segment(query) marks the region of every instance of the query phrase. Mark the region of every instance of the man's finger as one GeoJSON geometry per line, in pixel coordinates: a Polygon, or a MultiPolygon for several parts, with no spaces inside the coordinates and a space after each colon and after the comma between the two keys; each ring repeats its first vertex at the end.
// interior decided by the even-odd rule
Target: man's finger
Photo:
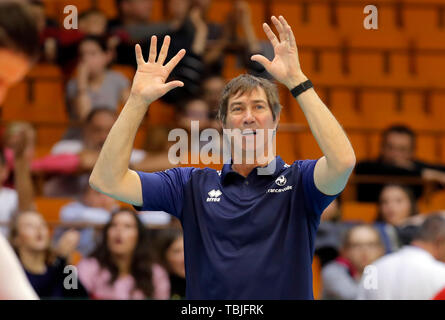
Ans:
{"type": "Polygon", "coordinates": [[[137,65],[141,65],[145,63],[142,53],[142,50],[140,45],[138,44],[136,44],[135,49],[135,53],[136,57],[137,65]]]}
{"type": "Polygon", "coordinates": [[[271,17],[272,21],[274,24],[278,32],[280,37],[280,41],[286,41],[286,35],[283,27],[280,21],[274,16],[271,17]]]}
{"type": "Polygon", "coordinates": [[[170,35],[169,37],[168,35],[164,37],[163,44],[160,51],[157,61],[157,63],[158,63],[162,65],[164,63],[167,56],[170,43],[170,35]]]}
{"type": "Polygon", "coordinates": [[[178,87],[183,87],[184,85],[185,84],[181,81],[175,80],[176,81],[171,81],[165,84],[166,92],[166,93],[171,90],[178,87]]]}
{"type": "Polygon", "coordinates": [[[179,62],[184,56],[186,52],[186,50],[185,49],[181,49],[165,66],[167,69],[169,73],[174,69],[179,62]]]}
{"type": "Polygon", "coordinates": [[[296,47],[296,43],[294,35],[292,29],[286,20],[283,16],[279,16],[280,21],[281,21],[283,26],[284,26],[286,34],[287,34],[288,40],[290,44],[292,47],[296,47]]]}
{"type": "Polygon", "coordinates": [[[271,63],[267,58],[261,55],[257,54],[251,57],[251,60],[259,63],[265,67],[267,69],[271,63]]]}
{"type": "Polygon", "coordinates": [[[267,23],[263,23],[263,28],[265,32],[273,47],[277,46],[279,43],[279,41],[274,33],[267,23]]]}
{"type": "Polygon", "coordinates": [[[157,51],[157,37],[153,35],[151,38],[151,40],[149,54],[148,62],[154,63],[156,59],[157,51]]]}

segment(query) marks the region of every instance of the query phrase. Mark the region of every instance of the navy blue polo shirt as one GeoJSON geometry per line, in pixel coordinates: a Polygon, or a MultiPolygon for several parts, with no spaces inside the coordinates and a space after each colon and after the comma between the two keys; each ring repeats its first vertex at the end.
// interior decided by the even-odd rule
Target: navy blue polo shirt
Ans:
{"type": "Polygon", "coordinates": [[[314,242],[322,211],[337,197],[323,194],[315,186],[313,172],[317,160],[297,160],[291,165],[286,164],[278,155],[275,159],[275,170],[266,175],[260,175],[255,168],[246,178],[233,171],[230,164],[225,164],[221,171],[205,168],[174,168],[162,172],[150,173],[138,172],[142,184],[143,206],[137,210],[164,210],[180,219],[184,233],[185,268],[186,272],[186,299],[313,299],[312,282],[312,261],[314,250],[314,242]]]}

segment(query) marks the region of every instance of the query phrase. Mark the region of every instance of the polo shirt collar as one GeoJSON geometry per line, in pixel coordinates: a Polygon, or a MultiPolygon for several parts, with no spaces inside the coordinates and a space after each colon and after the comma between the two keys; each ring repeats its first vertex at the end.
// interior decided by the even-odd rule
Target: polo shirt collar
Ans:
{"type": "MultiPolygon", "coordinates": [[[[272,171],[270,170],[274,168],[266,168],[264,169],[269,170],[270,176],[270,177],[275,178],[277,177],[282,170],[285,164],[285,163],[280,156],[276,156],[274,160],[272,160],[271,164],[276,161],[276,164],[274,170],[272,171]]],[[[232,169],[232,160],[228,163],[224,164],[221,173],[221,180],[223,183],[226,181],[227,177],[235,175],[241,176],[241,175],[232,169]]],[[[259,167],[255,167],[249,175],[262,176],[269,176],[267,175],[259,175],[257,170],[261,167],[257,166],[259,167]]]]}

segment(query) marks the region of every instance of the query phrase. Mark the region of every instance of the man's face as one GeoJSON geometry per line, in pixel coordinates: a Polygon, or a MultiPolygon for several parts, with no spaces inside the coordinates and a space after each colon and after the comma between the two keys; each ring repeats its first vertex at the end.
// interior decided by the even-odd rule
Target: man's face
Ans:
{"type": "Polygon", "coordinates": [[[26,74],[29,70],[31,66],[27,58],[23,55],[7,49],[0,48],[0,105],[2,104],[6,96],[8,89],[23,79],[26,74]]]}
{"type": "Polygon", "coordinates": [[[405,163],[413,160],[414,152],[414,148],[412,139],[410,135],[403,133],[392,132],[387,135],[385,141],[383,145],[382,151],[383,161],[389,163],[396,164],[401,163],[405,163]]]}
{"type": "Polygon", "coordinates": [[[277,124],[279,120],[279,114],[274,122],[272,111],[269,105],[265,91],[260,86],[248,92],[242,93],[237,93],[228,99],[226,122],[223,129],[238,129],[242,132],[239,134],[235,132],[235,145],[238,141],[242,141],[241,150],[254,150],[258,151],[263,150],[267,153],[269,144],[274,142],[269,140],[269,136],[268,131],[276,129],[277,124]],[[264,134],[263,136],[259,133],[261,130],[264,134]]]}
{"type": "Polygon", "coordinates": [[[87,149],[100,151],[116,119],[115,116],[108,112],[98,112],[93,118],[86,128],[85,137],[84,143],[87,149]]]}

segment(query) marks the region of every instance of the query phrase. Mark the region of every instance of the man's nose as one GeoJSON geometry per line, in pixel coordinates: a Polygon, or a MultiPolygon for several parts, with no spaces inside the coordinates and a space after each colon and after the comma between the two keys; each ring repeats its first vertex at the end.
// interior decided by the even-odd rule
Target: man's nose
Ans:
{"type": "Polygon", "coordinates": [[[245,113],[243,121],[244,125],[248,125],[253,123],[255,122],[255,118],[250,108],[247,108],[245,113]]]}

